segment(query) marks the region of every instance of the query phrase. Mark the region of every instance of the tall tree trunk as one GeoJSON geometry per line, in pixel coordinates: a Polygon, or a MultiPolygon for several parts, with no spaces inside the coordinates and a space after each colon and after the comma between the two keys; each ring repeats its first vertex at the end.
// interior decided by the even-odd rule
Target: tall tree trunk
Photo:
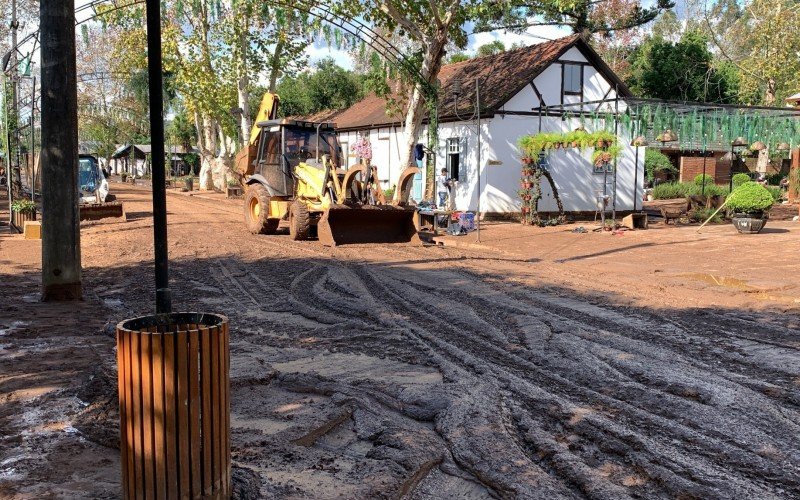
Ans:
{"type": "Polygon", "coordinates": [[[239,36],[239,61],[237,65],[239,76],[237,83],[238,104],[240,109],[242,110],[240,118],[240,142],[237,147],[248,142],[251,127],[251,123],[249,103],[249,79],[247,61],[247,51],[248,47],[247,36],[248,32],[246,19],[243,21],[245,26],[240,27],[239,36]]]}
{"type": "MultiPolygon", "coordinates": [[[[413,165],[412,161],[414,149],[418,141],[419,130],[425,115],[426,106],[425,97],[421,83],[416,83],[410,100],[408,104],[404,127],[405,132],[404,145],[400,152],[400,161],[401,169],[413,165]]],[[[431,86],[438,76],[447,40],[446,32],[441,32],[434,38],[428,40],[421,70],[421,77],[431,86]]],[[[396,191],[395,198],[400,194],[396,191]]]]}

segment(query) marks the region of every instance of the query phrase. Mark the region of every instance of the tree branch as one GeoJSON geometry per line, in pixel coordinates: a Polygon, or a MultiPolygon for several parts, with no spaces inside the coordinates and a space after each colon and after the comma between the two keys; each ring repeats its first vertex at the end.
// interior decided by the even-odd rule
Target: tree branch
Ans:
{"type": "Polygon", "coordinates": [[[380,5],[380,10],[387,15],[400,26],[411,34],[423,43],[425,43],[425,34],[412,22],[401,14],[399,10],[393,4],[392,0],[383,0],[380,5]]]}

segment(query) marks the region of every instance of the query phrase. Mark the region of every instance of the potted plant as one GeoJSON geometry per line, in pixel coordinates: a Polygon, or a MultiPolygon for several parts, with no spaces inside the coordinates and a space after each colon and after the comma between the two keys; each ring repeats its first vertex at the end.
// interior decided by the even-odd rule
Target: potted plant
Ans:
{"type": "Polygon", "coordinates": [[[25,221],[36,221],[36,207],[33,201],[25,199],[14,200],[11,204],[12,218],[13,225],[22,231],[25,221]]]}
{"type": "Polygon", "coordinates": [[[612,155],[609,151],[605,150],[597,150],[593,153],[592,160],[593,164],[598,167],[609,164],[613,159],[612,155]]]}
{"type": "Polygon", "coordinates": [[[760,232],[766,224],[767,214],[774,203],[773,195],[762,185],[751,181],[743,184],[732,192],[726,200],[726,205],[731,212],[732,222],[739,232],[745,234],[755,234],[760,232]]]}

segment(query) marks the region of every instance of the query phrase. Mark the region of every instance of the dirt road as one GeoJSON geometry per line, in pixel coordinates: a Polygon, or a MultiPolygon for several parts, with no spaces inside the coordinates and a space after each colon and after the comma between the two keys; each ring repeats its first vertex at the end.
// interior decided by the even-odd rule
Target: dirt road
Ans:
{"type": "MultiPolygon", "coordinates": [[[[291,242],[287,236],[253,236],[244,232],[236,202],[203,200],[175,194],[168,197],[172,286],[175,309],[219,311],[231,317],[232,445],[237,492],[241,498],[628,498],[788,498],[800,496],[800,325],[794,307],[747,307],[747,291],[726,290],[736,308],[710,297],[683,309],[670,299],[657,307],[633,306],[629,297],[653,295],[651,284],[628,277],[625,295],[615,295],[613,282],[595,283],[592,260],[573,260],[561,266],[489,251],[429,247],[360,245],[329,249],[312,242],[291,242]]],[[[0,495],[34,497],[74,490],[89,498],[118,495],[118,451],[97,443],[113,444],[113,339],[104,333],[111,322],[152,311],[152,231],[147,190],[115,186],[130,215],[128,224],[91,224],[82,230],[87,302],[80,310],[58,309],[58,319],[37,320],[30,313],[52,311],[39,304],[11,302],[7,291],[0,296],[0,431],[0,495]],[[42,378],[41,357],[48,358],[47,374],[75,372],[71,378],[42,378]],[[73,362],[57,364],[71,348],[73,362]],[[62,336],[58,344],[48,332],[57,329],[62,336]],[[93,470],[93,480],[79,475],[93,470]]],[[[0,279],[19,297],[36,293],[38,243],[0,239],[0,279]]]]}

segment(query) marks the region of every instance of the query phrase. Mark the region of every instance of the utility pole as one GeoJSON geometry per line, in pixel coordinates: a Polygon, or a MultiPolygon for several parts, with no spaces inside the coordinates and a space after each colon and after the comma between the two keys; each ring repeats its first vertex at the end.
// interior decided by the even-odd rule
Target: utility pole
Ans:
{"type": "Polygon", "coordinates": [[[9,177],[9,182],[13,182],[12,189],[17,197],[22,193],[19,153],[20,146],[19,135],[19,83],[17,49],[17,31],[19,27],[19,22],[17,18],[17,0],[12,0],[11,5],[11,20],[9,25],[11,33],[11,55],[9,65],[9,70],[12,87],[11,110],[11,114],[15,130],[14,135],[14,142],[17,155],[17,159],[15,167],[11,169],[11,158],[8,159],[9,167],[9,177]]]}
{"type": "Polygon", "coordinates": [[[74,0],[40,0],[41,62],[41,148],[42,194],[42,301],[80,300],[82,296],[79,211],[78,204],[78,137],[76,60],[74,0]]]}

